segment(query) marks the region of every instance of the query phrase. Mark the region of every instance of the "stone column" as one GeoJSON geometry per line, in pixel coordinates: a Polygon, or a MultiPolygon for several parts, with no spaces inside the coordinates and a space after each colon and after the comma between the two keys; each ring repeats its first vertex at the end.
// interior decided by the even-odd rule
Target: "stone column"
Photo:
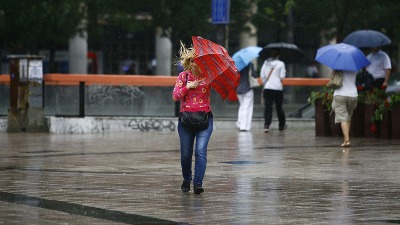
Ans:
{"type": "Polygon", "coordinates": [[[171,61],[172,54],[172,44],[170,38],[170,32],[169,30],[165,30],[161,28],[157,28],[156,33],[156,41],[155,45],[156,57],[156,75],[166,75],[171,76],[172,60],[171,61]]]}
{"type": "MultiPolygon", "coordinates": [[[[87,74],[87,62],[88,64],[87,55],[88,51],[87,36],[87,20],[84,15],[84,19],[81,22],[78,27],[79,32],[75,34],[75,36],[70,39],[69,42],[69,73],[76,74],[87,74]]],[[[85,4],[81,3],[79,11],[85,11],[86,9],[85,4]]],[[[85,14],[86,16],[86,12],[84,12],[85,14]]]]}
{"type": "Polygon", "coordinates": [[[86,74],[87,72],[87,54],[88,50],[87,37],[86,31],[81,33],[77,34],[72,38],[69,41],[69,73],[74,74],[86,74]]]}
{"type": "MultiPolygon", "coordinates": [[[[240,49],[243,48],[250,46],[256,46],[258,45],[257,32],[257,28],[249,21],[247,21],[243,26],[248,29],[245,29],[247,30],[241,32],[240,35],[239,45],[240,49]]],[[[257,12],[257,5],[253,3],[252,3],[248,9],[248,16],[251,17],[257,12]]],[[[256,59],[252,61],[254,65],[256,69],[257,67],[257,59],[256,59]]]]}

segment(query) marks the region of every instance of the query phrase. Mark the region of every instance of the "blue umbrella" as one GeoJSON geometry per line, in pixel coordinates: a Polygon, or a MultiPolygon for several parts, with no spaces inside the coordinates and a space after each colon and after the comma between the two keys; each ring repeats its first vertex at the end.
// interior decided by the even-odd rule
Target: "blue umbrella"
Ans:
{"type": "Polygon", "coordinates": [[[391,40],[384,34],[380,32],[372,30],[359,30],[351,33],[343,40],[343,43],[353,45],[359,48],[364,48],[369,47],[367,48],[373,47],[377,47],[391,44],[391,40]]]}
{"type": "Polygon", "coordinates": [[[369,61],[363,53],[363,52],[356,47],[343,43],[335,44],[322,47],[318,49],[317,54],[315,60],[329,67],[334,70],[357,71],[362,68],[369,65],[370,63],[369,61]]]}
{"type": "Polygon", "coordinates": [[[241,49],[235,53],[234,54],[232,57],[238,70],[240,71],[248,65],[251,61],[259,56],[259,52],[263,49],[260,47],[254,46],[250,46],[241,49]]]}

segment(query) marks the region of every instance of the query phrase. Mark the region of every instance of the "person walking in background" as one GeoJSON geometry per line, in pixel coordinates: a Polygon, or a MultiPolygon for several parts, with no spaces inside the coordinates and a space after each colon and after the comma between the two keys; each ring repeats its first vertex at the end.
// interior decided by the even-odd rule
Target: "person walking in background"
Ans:
{"type": "Polygon", "coordinates": [[[331,76],[332,76],[336,73],[342,73],[343,76],[342,87],[334,90],[334,97],[332,103],[332,109],[335,113],[335,123],[340,123],[343,136],[343,143],[339,146],[344,147],[350,147],[350,139],[349,134],[350,132],[351,120],[353,113],[357,106],[358,98],[358,94],[356,84],[356,79],[357,71],[343,71],[333,70],[331,76]]]}
{"type": "Polygon", "coordinates": [[[374,87],[378,88],[382,88],[386,89],[391,73],[391,62],[389,56],[383,51],[378,47],[371,48],[371,52],[372,53],[368,54],[367,58],[371,63],[370,65],[366,67],[366,69],[373,77],[375,81],[374,86],[374,87]]]}
{"type": "Polygon", "coordinates": [[[279,49],[273,49],[270,54],[270,58],[265,60],[260,72],[260,76],[264,85],[263,95],[265,108],[264,113],[264,132],[267,133],[269,132],[271,121],[272,123],[272,118],[273,110],[272,112],[273,103],[275,103],[277,113],[279,122],[279,130],[282,131],[287,129],[286,119],[285,114],[283,108],[283,90],[282,79],[286,77],[286,70],[285,65],[283,61],[279,60],[279,49]]]}
{"type": "Polygon", "coordinates": [[[184,70],[178,76],[172,95],[174,101],[181,101],[180,113],[185,111],[194,112],[201,111],[208,112],[209,120],[209,125],[207,129],[199,131],[190,131],[183,127],[180,116],[178,120],[178,132],[180,140],[181,164],[183,179],[181,190],[184,192],[189,192],[192,179],[192,163],[193,149],[194,151],[195,159],[193,185],[195,194],[200,194],[205,191],[202,186],[206,169],[207,157],[207,149],[210,138],[213,131],[213,116],[210,104],[210,96],[211,86],[202,73],[194,60],[195,52],[193,48],[186,48],[182,43],[179,51],[181,64],[184,70]]]}
{"type": "Polygon", "coordinates": [[[249,80],[249,76],[254,76],[255,73],[253,64],[250,63],[240,71],[240,82],[238,87],[236,91],[238,97],[239,105],[238,114],[238,118],[236,124],[237,128],[241,131],[245,132],[251,130],[252,120],[254,101],[254,90],[250,86],[249,80]]]}

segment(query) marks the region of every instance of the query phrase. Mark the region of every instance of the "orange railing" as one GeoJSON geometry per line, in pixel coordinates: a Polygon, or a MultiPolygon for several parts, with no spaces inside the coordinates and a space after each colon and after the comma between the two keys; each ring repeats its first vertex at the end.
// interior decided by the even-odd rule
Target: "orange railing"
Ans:
{"type": "MultiPolygon", "coordinates": [[[[159,76],[137,75],[109,75],[87,74],[45,74],[44,79],[46,85],[77,85],[81,82],[83,82],[87,85],[96,84],[119,85],[146,86],[174,86],[176,80],[176,76],[159,76]]],[[[327,84],[330,78],[285,78],[283,81],[283,85],[288,86],[323,86],[327,84]]],[[[9,75],[0,75],[0,83],[9,83],[10,79],[9,75]]],[[[259,82],[261,81],[259,78],[259,82]]]]}

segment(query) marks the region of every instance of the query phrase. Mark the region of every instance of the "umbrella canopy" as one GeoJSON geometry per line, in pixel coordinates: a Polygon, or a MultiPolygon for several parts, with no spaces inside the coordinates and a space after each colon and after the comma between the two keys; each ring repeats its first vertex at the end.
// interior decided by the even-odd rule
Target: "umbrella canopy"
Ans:
{"type": "Polygon", "coordinates": [[[233,59],[238,70],[240,71],[248,65],[251,61],[259,56],[259,52],[263,49],[260,47],[254,46],[250,46],[241,49],[235,53],[233,54],[232,59],[233,59]]]}
{"type": "Polygon", "coordinates": [[[343,43],[353,45],[359,48],[376,47],[387,45],[391,44],[391,40],[384,34],[380,32],[372,30],[360,30],[350,33],[343,41],[343,43]]]}
{"type": "Polygon", "coordinates": [[[271,43],[265,46],[259,54],[263,59],[270,57],[271,52],[277,49],[281,52],[280,53],[279,59],[286,63],[298,63],[307,61],[307,58],[304,54],[302,50],[298,48],[295,44],[280,42],[278,43],[271,43]]]}
{"type": "Polygon", "coordinates": [[[235,90],[239,84],[240,76],[238,69],[237,69],[233,60],[229,55],[225,48],[213,42],[198,36],[192,36],[193,47],[197,56],[193,59],[204,74],[207,80],[211,85],[222,97],[224,99],[228,98],[234,100],[236,95],[235,90]]]}
{"type": "Polygon", "coordinates": [[[317,50],[317,54],[315,60],[329,67],[334,70],[357,71],[362,68],[369,65],[370,63],[369,61],[363,53],[363,52],[356,47],[343,43],[335,44],[322,47],[317,50]]]}

